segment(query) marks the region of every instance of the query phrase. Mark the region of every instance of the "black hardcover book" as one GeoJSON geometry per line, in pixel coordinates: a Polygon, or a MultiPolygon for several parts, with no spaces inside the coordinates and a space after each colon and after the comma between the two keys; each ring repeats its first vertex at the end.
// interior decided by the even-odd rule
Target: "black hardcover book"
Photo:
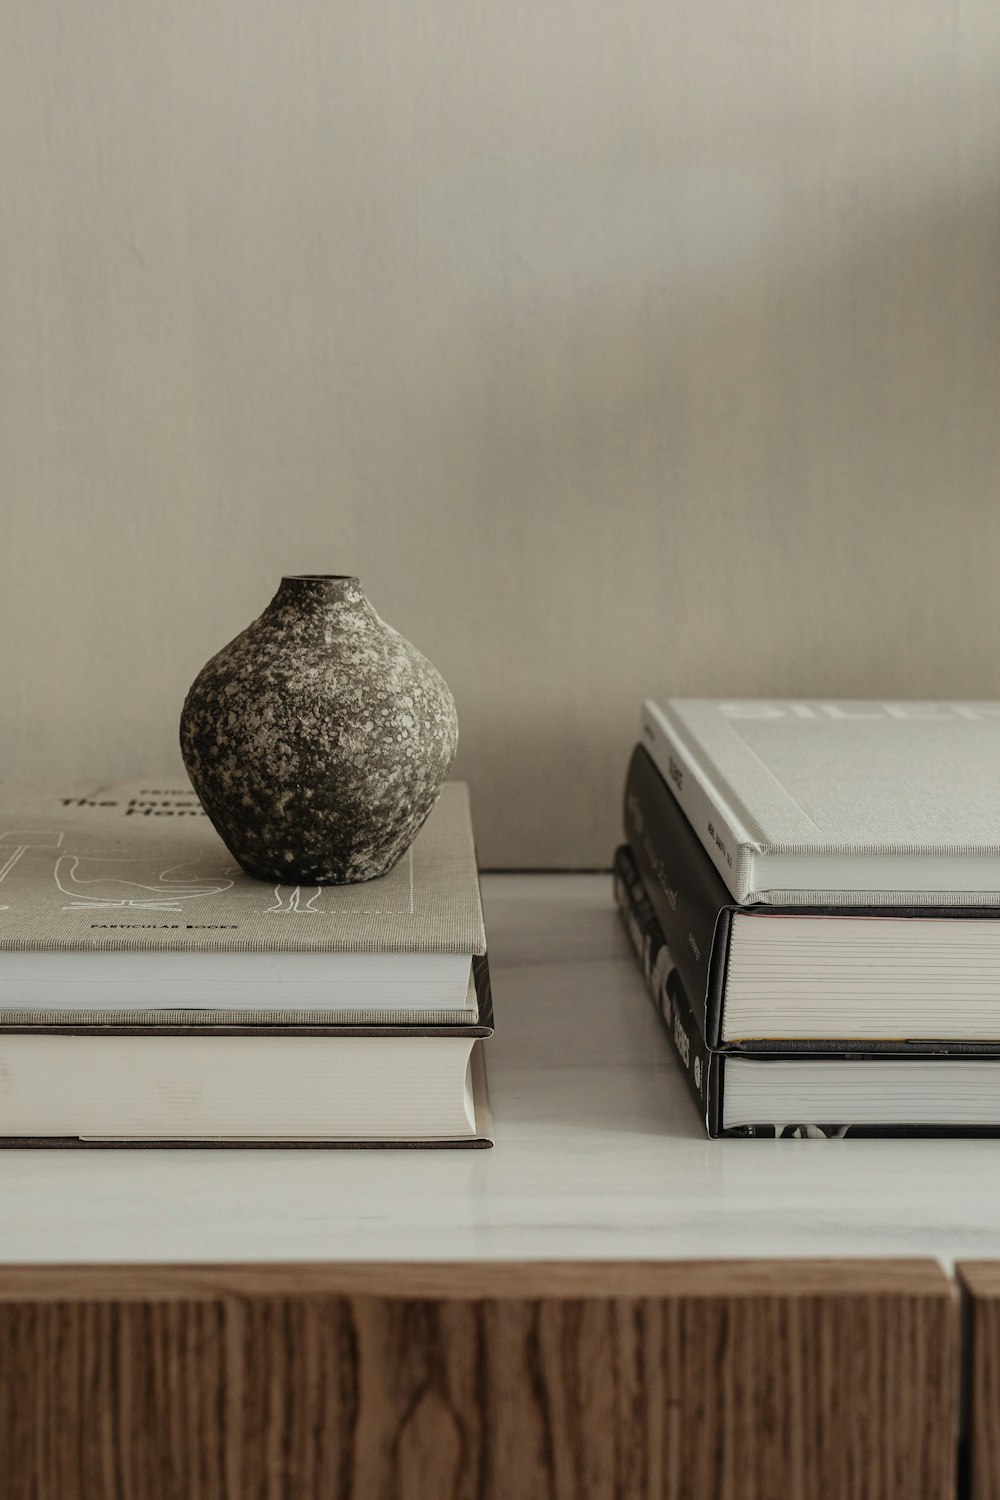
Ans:
{"type": "Polygon", "coordinates": [[[615,896],[621,919],[633,946],[649,992],[664,1023],[675,1056],[710,1137],[804,1138],[887,1137],[995,1137],[1000,1135],[1000,1121],[987,1118],[1000,1084],[1000,1058],[992,1056],[931,1057],[901,1053],[832,1052],[822,1055],[724,1053],[708,1047],[630,847],[618,848],[614,862],[615,896]],[[827,1118],[808,1119],[812,1110],[827,1118]],[[925,1111],[936,1116],[922,1121],[925,1111]]]}
{"type": "Polygon", "coordinates": [[[725,947],[723,928],[733,899],[645,748],[640,743],[633,752],[626,781],[623,830],[702,1033],[712,1047],[718,1046],[725,947]]]}
{"type": "Polygon", "coordinates": [[[718,1092],[709,1079],[713,1068],[717,1070],[721,1059],[708,1051],[699,1022],[689,1002],[678,970],[645,890],[631,851],[626,845],[616,851],[614,866],[615,897],[620,916],[639,960],[650,996],[664,1024],[675,1055],[686,1077],[690,1091],[709,1132],[713,1134],[710,1106],[718,1092]]]}
{"type": "Polygon", "coordinates": [[[861,1053],[937,1056],[1000,1055],[1000,919],[996,908],[747,907],[735,902],[657,766],[640,743],[631,756],[624,796],[624,830],[649,898],[709,1049],[746,1053],[861,1053]],[[887,991],[906,994],[910,983],[924,988],[923,1010],[897,1025],[882,1022],[881,1034],[870,1027],[881,984],[887,991]],[[767,951],[756,972],[756,1014],[734,1013],[734,977],[745,978],[744,954],[767,951]],[[809,1018],[802,1001],[810,987],[822,993],[827,993],[825,1022],[831,1029],[796,1035],[795,1023],[809,1018]],[[803,954],[788,942],[810,925],[817,936],[814,962],[804,981],[803,954]],[[959,1034],[956,1026],[977,1007],[983,1035],[959,1034]],[[934,979],[949,966],[955,982],[944,987],[934,979]],[[779,940],[787,945],[776,959],[779,940]],[[840,938],[835,951],[826,945],[840,938]],[[785,1015],[775,1017],[783,1001],[785,1015]]]}

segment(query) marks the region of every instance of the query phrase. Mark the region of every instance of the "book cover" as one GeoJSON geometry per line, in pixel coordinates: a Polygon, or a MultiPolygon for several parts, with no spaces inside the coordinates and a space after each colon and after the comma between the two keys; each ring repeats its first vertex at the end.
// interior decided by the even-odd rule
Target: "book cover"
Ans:
{"type": "Polygon", "coordinates": [[[794,700],[673,700],[643,706],[642,740],[686,814],[732,896],[742,904],[918,906],[1000,906],[1000,704],[989,702],[865,702],[794,700]]]}
{"type": "Polygon", "coordinates": [[[675,961],[688,1001],[698,1018],[699,1027],[712,1046],[718,1045],[721,1023],[728,916],[733,900],[645,748],[640,743],[633,751],[626,779],[623,815],[624,832],[647,894],[675,961]]]}
{"type": "Polygon", "coordinates": [[[650,997],[664,1025],[675,1057],[684,1074],[689,1090],[710,1135],[716,1134],[713,1125],[718,1093],[717,1080],[712,1075],[718,1071],[719,1061],[708,1049],[696,1015],[687,998],[681,977],[642,882],[632,851],[625,845],[616,850],[614,862],[614,894],[620,917],[639,961],[650,997]]]}
{"type": "Polygon", "coordinates": [[[294,952],[483,955],[486,945],[467,787],[449,782],[410,849],[387,875],[369,882],[343,886],[268,885],[245,874],[229,854],[189,786],[153,781],[25,788],[0,783],[0,950],[71,950],[245,952],[294,952]]]}

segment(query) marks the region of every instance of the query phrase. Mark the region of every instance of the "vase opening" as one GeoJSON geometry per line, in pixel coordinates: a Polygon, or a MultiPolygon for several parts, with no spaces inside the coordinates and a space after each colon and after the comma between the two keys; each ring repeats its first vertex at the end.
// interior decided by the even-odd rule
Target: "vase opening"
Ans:
{"type": "Polygon", "coordinates": [[[358,583],[358,578],[354,575],[285,575],[281,578],[283,583],[316,583],[320,582],[335,583],[358,583]]]}

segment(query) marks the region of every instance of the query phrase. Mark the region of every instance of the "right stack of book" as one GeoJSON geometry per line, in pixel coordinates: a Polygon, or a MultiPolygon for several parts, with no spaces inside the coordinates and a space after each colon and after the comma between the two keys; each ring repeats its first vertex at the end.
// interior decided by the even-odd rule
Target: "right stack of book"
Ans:
{"type": "Polygon", "coordinates": [[[1000,1135],[1000,703],[671,700],[644,705],[641,738],[632,755],[625,789],[625,838],[614,859],[618,908],[710,1136],[809,1137],[1000,1135]]]}

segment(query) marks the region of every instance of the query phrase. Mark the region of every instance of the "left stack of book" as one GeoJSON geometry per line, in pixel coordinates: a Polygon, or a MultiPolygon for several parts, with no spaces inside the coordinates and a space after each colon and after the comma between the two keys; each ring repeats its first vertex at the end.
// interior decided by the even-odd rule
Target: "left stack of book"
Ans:
{"type": "Polygon", "coordinates": [[[190,788],[147,781],[98,787],[0,789],[0,1145],[238,1145],[484,1146],[492,1144],[482,1043],[493,1031],[485,934],[467,789],[449,782],[411,849],[386,877],[364,884],[339,887],[268,886],[236,867],[190,788]]]}

